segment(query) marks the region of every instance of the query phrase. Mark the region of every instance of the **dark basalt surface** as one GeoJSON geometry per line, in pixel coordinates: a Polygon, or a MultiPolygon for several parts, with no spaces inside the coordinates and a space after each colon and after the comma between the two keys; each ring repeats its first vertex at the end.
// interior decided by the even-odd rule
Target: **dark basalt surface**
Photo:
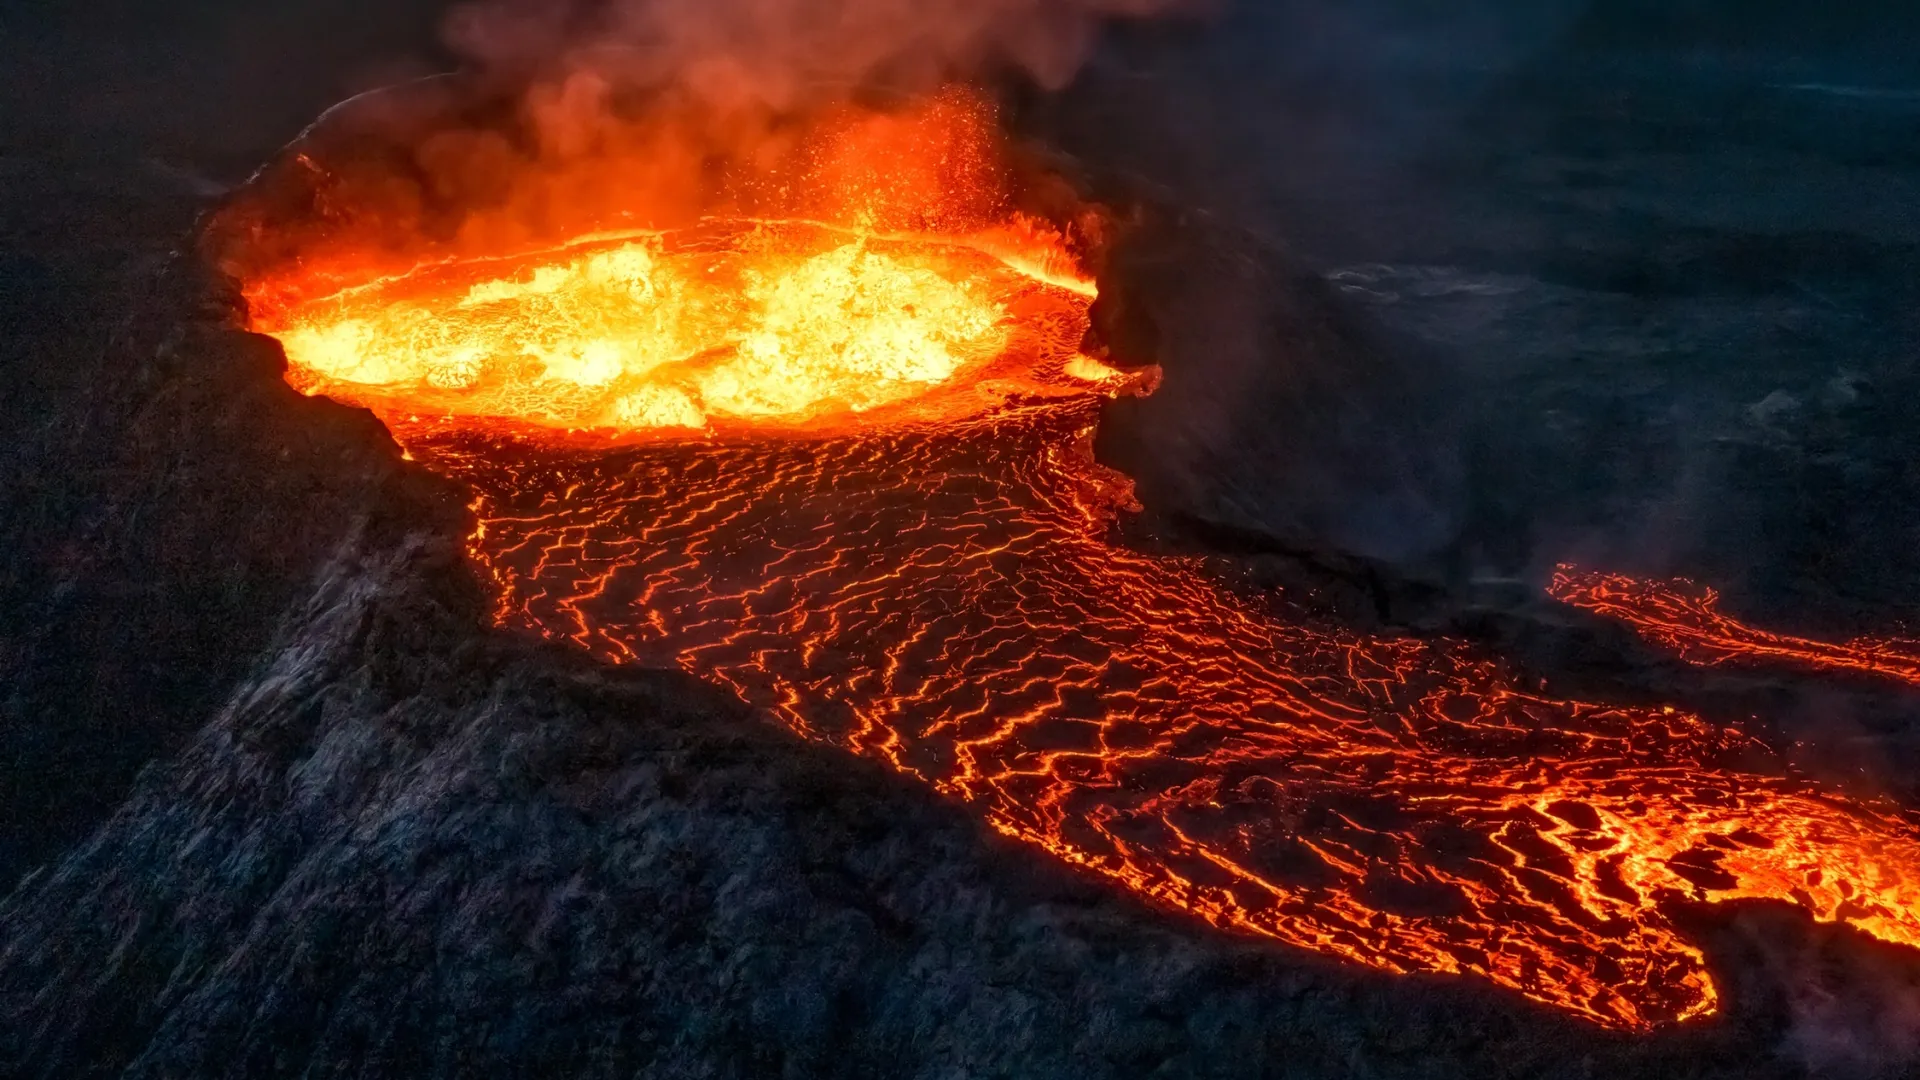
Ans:
{"type": "Polygon", "coordinates": [[[10,882],[83,837],[122,797],[135,770],[202,725],[253,663],[285,607],[309,588],[315,567],[356,529],[379,529],[377,490],[403,483],[383,428],[369,414],[313,408],[270,375],[281,361],[276,343],[258,338],[210,341],[210,319],[224,318],[233,299],[201,276],[160,271],[193,219],[194,201],[167,178],[108,164],[81,167],[15,158],[5,179],[9,202],[48,234],[14,231],[5,273],[25,286],[11,294],[5,336],[9,468],[0,488],[0,541],[8,554],[0,584],[0,749],[11,767],[0,773],[7,813],[0,820],[0,875],[10,882]]]}
{"type": "MultiPolygon", "coordinates": [[[[1341,544],[1467,588],[1477,580],[1538,580],[1560,559],[1712,581],[1736,608],[1771,623],[1840,637],[1910,627],[1920,596],[1920,482],[1913,434],[1920,426],[1913,359],[1920,346],[1920,163],[1912,133],[1920,116],[1920,8],[1891,4],[1561,2],[1427,6],[1396,0],[1366,0],[1325,11],[1288,3],[1236,5],[1222,26],[1180,37],[1138,33],[1101,54],[1067,93],[1034,103],[1022,122],[1066,150],[1101,162],[1187,211],[1197,233],[1224,221],[1292,252],[1371,316],[1451,359],[1438,364],[1396,351],[1384,366],[1369,350],[1267,336],[1258,382],[1230,363],[1224,378],[1176,395],[1229,399],[1240,422],[1205,438],[1209,446],[1289,447],[1260,475],[1242,462],[1239,487],[1288,495],[1281,507],[1241,499],[1275,531],[1342,535],[1341,544]],[[1348,516],[1315,491],[1352,489],[1348,516]]],[[[1229,310],[1248,290],[1202,268],[1173,286],[1229,310]]],[[[1219,351],[1238,356],[1258,319],[1232,321],[1219,351]]],[[[1204,477],[1226,485],[1232,464],[1204,477]]]]}
{"type": "Polygon", "coordinates": [[[1094,338],[1116,361],[1159,364],[1164,376],[1153,395],[1120,399],[1105,408],[1096,446],[1100,458],[1134,478],[1141,502],[1174,530],[1192,524],[1254,531],[1300,548],[1337,552],[1417,571],[1433,563],[1459,533],[1464,493],[1460,407],[1464,380],[1449,356],[1406,335],[1392,334],[1282,248],[1209,215],[1122,192],[1121,204],[1144,205],[1107,257],[1094,314],[1094,338]]]}

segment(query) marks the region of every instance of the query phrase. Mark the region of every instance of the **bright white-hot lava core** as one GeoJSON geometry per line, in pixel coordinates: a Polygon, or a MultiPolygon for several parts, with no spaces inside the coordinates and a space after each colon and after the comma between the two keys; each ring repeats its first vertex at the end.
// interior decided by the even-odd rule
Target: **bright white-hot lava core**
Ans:
{"type": "MultiPolygon", "coordinates": [[[[464,256],[349,281],[305,266],[248,282],[256,326],[284,343],[296,387],[373,407],[417,460],[468,485],[477,522],[468,551],[494,593],[499,623],[572,642],[611,662],[678,666],[728,688],[801,734],[883,762],[975,807],[994,827],[1133,892],[1208,921],[1391,971],[1473,974],[1607,1026],[1640,1031],[1714,1011],[1717,996],[1702,956],[1672,919],[1684,902],[1770,897],[1904,945],[1920,944],[1920,830],[1908,812],[1802,781],[1751,739],[1680,710],[1565,700],[1521,689],[1499,665],[1450,642],[1370,637],[1290,617],[1224,587],[1185,560],[1144,556],[1107,540],[1132,492],[1089,452],[1103,395],[1150,390],[1150,381],[1081,354],[1092,293],[1057,233],[1013,216],[904,229],[858,212],[864,184],[943,174],[912,153],[890,153],[836,172],[839,213],[815,221],[735,214],[672,229],[601,234],[508,255],[464,256]]],[[[929,136],[888,143],[928,152],[954,142],[929,136]]],[[[1631,605],[1624,589],[1590,595],[1631,605]]]]}

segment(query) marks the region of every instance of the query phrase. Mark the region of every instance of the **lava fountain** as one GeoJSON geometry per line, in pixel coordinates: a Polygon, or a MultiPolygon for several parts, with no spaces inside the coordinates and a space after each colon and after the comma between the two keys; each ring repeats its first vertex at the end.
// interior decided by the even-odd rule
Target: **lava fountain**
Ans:
{"type": "Polygon", "coordinates": [[[953,99],[829,130],[804,153],[813,186],[772,214],[733,208],[662,226],[585,229],[560,244],[471,244],[402,266],[345,248],[247,275],[254,326],[284,343],[295,387],[373,408],[413,458],[472,491],[471,560],[492,590],[499,625],[571,643],[611,663],[678,667],[727,688],[799,734],[878,761],[973,807],[991,826],[1134,893],[1216,924],[1389,971],[1472,974],[1608,1027],[1641,1031],[1713,1012],[1718,998],[1702,955],[1673,921],[1683,903],[1768,897],[1895,942],[1920,946],[1920,824],[1901,808],[1821,789],[1745,736],[1682,710],[1563,700],[1524,689],[1497,663],[1451,641],[1369,636],[1297,618],[1220,585],[1191,560],[1141,555],[1109,540],[1133,498],[1128,480],[1094,462],[1090,448],[1103,397],[1152,391],[1154,372],[1116,368],[1083,352],[1094,290],[1073,255],[1085,238],[1014,212],[995,187],[990,110],[953,99]]]}

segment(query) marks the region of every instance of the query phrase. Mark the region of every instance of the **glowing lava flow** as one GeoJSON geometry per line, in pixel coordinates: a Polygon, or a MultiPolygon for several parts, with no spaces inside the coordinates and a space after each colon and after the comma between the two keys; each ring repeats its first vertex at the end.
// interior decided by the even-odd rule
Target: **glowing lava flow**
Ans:
{"type": "Polygon", "coordinates": [[[1444,642],[1367,637],[1283,618],[1179,560],[1142,556],[1105,540],[1131,489],[1089,454],[1100,398],[1127,380],[1077,353],[1091,291],[1047,282],[978,244],[850,238],[805,226],[763,249],[764,225],[646,238],[646,275],[601,241],[518,262],[445,266],[272,315],[302,386],[374,405],[417,459],[471,487],[478,524],[469,550],[496,592],[499,623],[570,641],[612,662],[678,666],[727,687],[800,733],[882,761],[974,806],[995,827],[1142,895],[1217,923],[1390,971],[1472,973],[1613,1028],[1641,1030],[1713,1011],[1717,998],[1702,957],[1671,920],[1674,901],[1774,897],[1897,943],[1920,944],[1920,827],[1893,807],[1842,798],[1796,778],[1751,740],[1684,712],[1559,701],[1518,690],[1495,665],[1444,642]],[[782,314],[783,274],[807,276],[822,258],[835,278],[820,316],[782,314]],[[945,299],[929,306],[858,281],[866,268],[945,299]],[[808,373],[803,391],[750,385],[772,371],[808,373]],[[734,298],[717,301],[687,283],[724,279],[734,298]]]}
{"type": "Polygon", "coordinates": [[[1823,670],[1871,675],[1920,686],[1920,641],[1890,638],[1859,638],[1840,644],[1784,635],[1749,626],[1718,611],[1718,593],[1684,580],[1661,583],[1615,574],[1583,572],[1565,564],[1557,569],[1549,588],[1550,595],[1567,604],[1625,622],[1649,640],[1671,650],[1689,662],[1706,667],[1730,663],[1783,663],[1823,670]]]}

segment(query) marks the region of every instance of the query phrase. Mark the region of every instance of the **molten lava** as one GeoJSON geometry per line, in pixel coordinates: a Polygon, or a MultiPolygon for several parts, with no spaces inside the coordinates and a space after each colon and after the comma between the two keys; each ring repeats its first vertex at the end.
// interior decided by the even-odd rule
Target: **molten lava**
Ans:
{"type": "Polygon", "coordinates": [[[416,459],[470,487],[477,524],[469,552],[494,590],[499,624],[569,641],[611,662],[680,667],[728,688],[799,733],[878,760],[975,807],[992,826],[1141,895],[1228,927],[1396,972],[1472,973],[1607,1026],[1638,1031],[1712,1012],[1717,997],[1700,952],[1673,921],[1678,901],[1781,899],[1891,941],[1920,946],[1920,827],[1899,808],[1820,790],[1744,736],[1682,711],[1561,700],[1521,689],[1497,665],[1449,642],[1367,637],[1297,618],[1225,588],[1188,560],[1144,556],[1107,541],[1132,488],[1090,455],[1101,396],[1150,387],[1079,352],[1092,292],[1042,228],[892,233],[865,226],[732,218],[676,230],[594,237],[510,257],[443,261],[336,290],[298,275],[251,283],[257,325],[285,343],[295,386],[372,406],[416,459]]]}
{"type": "Polygon", "coordinates": [[[394,411],[617,433],[718,426],[801,426],[918,398],[963,373],[976,377],[1007,356],[1020,328],[1044,327],[1044,319],[1015,317],[1033,302],[1033,283],[991,252],[990,238],[911,243],[792,222],[714,225],[675,232],[596,238],[514,259],[437,266],[368,283],[258,320],[284,343],[296,387],[394,411]]]}
{"type": "Polygon", "coordinates": [[[1717,592],[1684,580],[1660,583],[1614,574],[1583,572],[1565,564],[1557,569],[1549,588],[1550,594],[1564,603],[1625,622],[1650,641],[1671,650],[1686,661],[1703,666],[1737,663],[1783,663],[1820,670],[1868,675],[1920,686],[1920,641],[1894,638],[1859,638],[1840,644],[1784,635],[1750,626],[1719,612],[1717,592]]]}

